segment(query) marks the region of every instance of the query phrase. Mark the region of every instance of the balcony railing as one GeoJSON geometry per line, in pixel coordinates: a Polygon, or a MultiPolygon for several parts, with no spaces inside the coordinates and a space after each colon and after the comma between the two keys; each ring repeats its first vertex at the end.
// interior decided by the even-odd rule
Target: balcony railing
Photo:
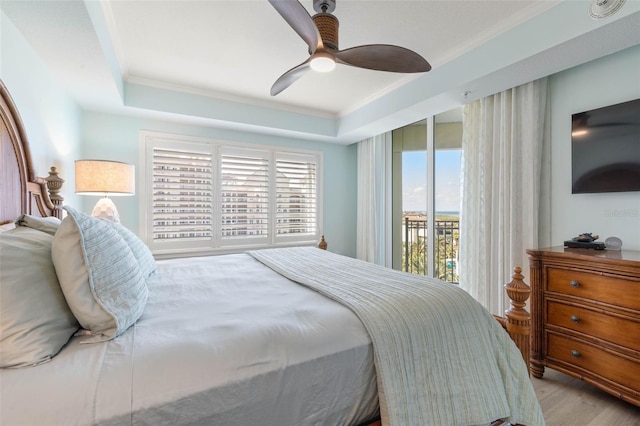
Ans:
{"type": "MultiPolygon", "coordinates": [[[[442,280],[454,283],[458,283],[458,270],[457,266],[459,241],[459,222],[455,220],[435,220],[434,272],[433,276],[442,280]]],[[[427,276],[427,245],[429,232],[427,220],[411,220],[405,216],[403,231],[403,271],[427,276]]]]}

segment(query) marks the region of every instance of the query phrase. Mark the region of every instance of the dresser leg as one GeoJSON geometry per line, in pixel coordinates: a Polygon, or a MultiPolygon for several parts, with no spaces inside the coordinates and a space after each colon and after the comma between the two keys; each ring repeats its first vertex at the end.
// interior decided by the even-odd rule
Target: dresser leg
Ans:
{"type": "Polygon", "coordinates": [[[542,362],[538,360],[531,359],[530,364],[530,372],[533,377],[540,379],[543,377],[545,367],[544,366],[542,362]]]}

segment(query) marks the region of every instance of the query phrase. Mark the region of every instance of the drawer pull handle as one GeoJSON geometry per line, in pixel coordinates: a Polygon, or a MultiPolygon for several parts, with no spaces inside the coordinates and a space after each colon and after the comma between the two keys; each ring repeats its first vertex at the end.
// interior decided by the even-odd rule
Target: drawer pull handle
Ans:
{"type": "Polygon", "coordinates": [[[578,288],[580,284],[578,281],[574,280],[573,279],[570,283],[571,287],[576,288],[578,288]]]}
{"type": "Polygon", "coordinates": [[[576,358],[580,358],[581,356],[580,352],[576,350],[571,350],[571,355],[576,358]]]}
{"type": "Polygon", "coordinates": [[[571,317],[571,321],[575,323],[579,323],[580,322],[580,318],[575,315],[572,315],[571,317]]]}

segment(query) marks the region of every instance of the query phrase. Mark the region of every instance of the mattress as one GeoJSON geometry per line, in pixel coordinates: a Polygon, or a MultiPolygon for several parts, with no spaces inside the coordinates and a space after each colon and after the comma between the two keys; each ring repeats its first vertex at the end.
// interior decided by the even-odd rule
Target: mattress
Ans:
{"type": "Polygon", "coordinates": [[[317,425],[336,424],[360,424],[378,416],[378,399],[371,341],[362,324],[349,309],[279,275],[245,253],[221,256],[175,259],[158,262],[159,269],[149,280],[149,300],[141,319],[119,338],[103,343],[82,343],[83,337],[77,336],[50,362],[34,367],[0,370],[0,425],[97,424],[317,425]]]}

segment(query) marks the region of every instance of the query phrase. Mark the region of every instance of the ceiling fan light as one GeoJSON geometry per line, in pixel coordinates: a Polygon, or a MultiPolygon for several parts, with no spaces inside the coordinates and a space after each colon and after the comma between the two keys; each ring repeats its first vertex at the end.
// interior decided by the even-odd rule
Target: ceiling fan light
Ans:
{"type": "Polygon", "coordinates": [[[322,53],[316,53],[310,63],[311,68],[315,71],[320,72],[328,72],[332,71],[335,67],[335,60],[330,54],[321,52],[322,53]]]}

